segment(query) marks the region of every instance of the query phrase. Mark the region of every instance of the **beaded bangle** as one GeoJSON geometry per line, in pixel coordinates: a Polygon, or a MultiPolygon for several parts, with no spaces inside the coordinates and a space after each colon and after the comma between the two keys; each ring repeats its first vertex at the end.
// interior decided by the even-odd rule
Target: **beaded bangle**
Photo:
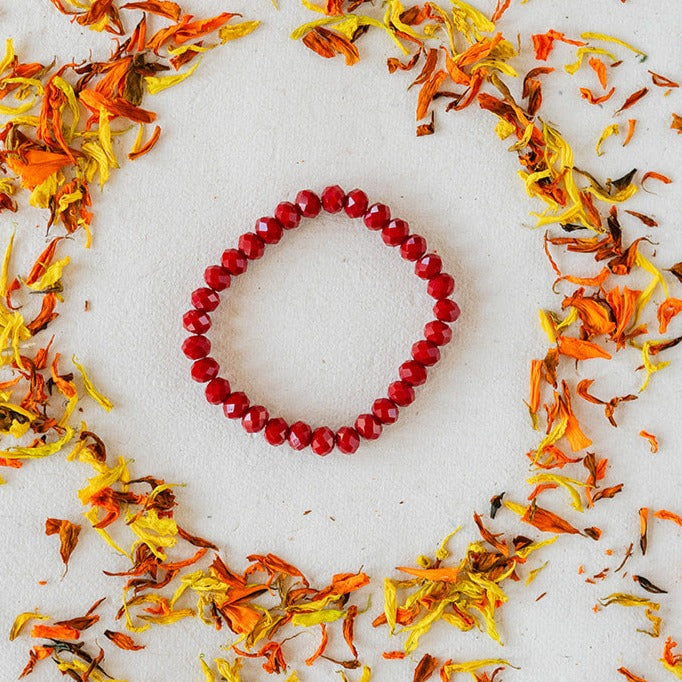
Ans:
{"type": "Polygon", "coordinates": [[[390,208],[382,203],[369,204],[367,196],[362,190],[356,189],[346,193],[337,185],[325,188],[320,196],[309,190],[299,192],[294,203],[283,202],[278,205],[273,216],[257,219],[254,230],[240,236],[237,249],[228,249],[222,254],[221,265],[210,265],[204,272],[205,287],[197,288],[191,295],[192,309],[183,315],[183,327],[192,334],[182,344],[183,353],[192,361],[191,374],[193,381],[206,384],[205,395],[209,403],[222,406],[225,416],[231,419],[240,419],[243,427],[249,433],[263,432],[266,441],[275,447],[288,441],[293,450],[302,450],[310,445],[314,453],[321,456],[329,454],[336,446],[342,453],[351,454],[358,449],[361,439],[374,440],[380,436],[384,426],[392,424],[398,419],[399,408],[409,406],[415,399],[415,388],[427,382],[427,369],[440,360],[440,348],[451,341],[452,332],[448,323],[456,322],[460,313],[459,305],[449,298],[455,286],[452,276],[442,271],[442,259],[434,253],[428,253],[425,239],[418,234],[410,234],[408,222],[397,218],[391,219],[390,208]],[[219,376],[219,363],[210,356],[211,342],[205,335],[211,327],[210,313],[217,309],[220,302],[220,292],[228,288],[232,278],[247,271],[248,263],[263,256],[266,245],[277,244],[286,230],[297,228],[302,218],[316,218],[323,209],[332,214],[344,210],[348,218],[361,219],[370,230],[379,231],[386,246],[399,247],[401,257],[414,263],[415,274],[427,283],[427,293],[436,300],[433,309],[435,319],[424,326],[424,338],[412,345],[411,358],[399,367],[399,379],[388,385],[387,396],[374,401],[370,412],[358,415],[353,427],[343,426],[335,432],[325,425],[315,429],[301,420],[289,425],[282,417],[271,417],[265,406],[251,404],[245,392],[233,391],[227,379],[219,376]]]}

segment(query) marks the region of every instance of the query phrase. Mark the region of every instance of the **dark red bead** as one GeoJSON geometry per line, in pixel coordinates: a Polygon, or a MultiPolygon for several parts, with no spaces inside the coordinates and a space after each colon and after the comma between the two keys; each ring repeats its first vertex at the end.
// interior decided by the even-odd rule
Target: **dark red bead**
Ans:
{"type": "Polygon", "coordinates": [[[401,219],[392,219],[382,231],[382,238],[385,244],[392,246],[398,246],[409,236],[409,226],[407,222],[401,219]]]}
{"type": "Polygon", "coordinates": [[[210,357],[204,357],[197,360],[192,364],[191,371],[191,375],[193,380],[199,383],[205,383],[213,379],[218,375],[219,369],[219,365],[216,360],[210,357]]]}
{"type": "Polygon", "coordinates": [[[455,285],[453,277],[446,273],[442,273],[429,280],[427,287],[427,291],[430,296],[437,299],[442,299],[446,298],[453,293],[455,285]]]}
{"type": "Polygon", "coordinates": [[[301,214],[297,206],[290,202],[282,202],[277,205],[275,212],[275,218],[277,219],[284,229],[294,229],[300,224],[301,214]]]}
{"type": "Polygon", "coordinates": [[[423,256],[415,263],[415,273],[420,279],[429,280],[441,273],[442,265],[442,260],[438,255],[430,253],[423,256]]]}
{"type": "Polygon", "coordinates": [[[413,387],[409,384],[403,381],[395,381],[390,384],[388,388],[388,397],[395,403],[400,406],[409,406],[415,399],[415,392],[413,387]]]}
{"type": "Polygon", "coordinates": [[[254,228],[257,235],[267,244],[277,244],[281,239],[283,234],[283,230],[282,226],[276,218],[272,217],[262,217],[257,220],[254,228]]]}
{"type": "Polygon", "coordinates": [[[324,426],[318,428],[313,431],[311,443],[311,447],[314,453],[320,456],[328,455],[333,449],[335,444],[335,434],[329,427],[324,426]]]}
{"type": "Polygon", "coordinates": [[[446,324],[439,320],[434,320],[426,324],[424,330],[425,338],[429,341],[439,346],[445,345],[450,342],[452,335],[452,329],[446,324]]]}
{"type": "Polygon", "coordinates": [[[358,218],[363,216],[367,209],[368,205],[368,198],[365,192],[359,189],[353,189],[347,194],[344,206],[346,214],[351,218],[358,218]]]}
{"type": "Polygon", "coordinates": [[[302,450],[310,444],[312,437],[312,428],[306,423],[301,421],[297,421],[290,426],[288,437],[289,444],[293,450],[302,450]]]}
{"type": "Polygon", "coordinates": [[[329,213],[339,213],[344,207],[346,196],[344,190],[338,185],[325,187],[321,195],[321,200],[324,210],[329,213]]]}
{"type": "Polygon", "coordinates": [[[421,340],[412,345],[412,356],[415,361],[427,367],[436,364],[440,358],[440,351],[435,343],[428,340],[421,340]]]}
{"type": "Polygon", "coordinates": [[[368,228],[372,230],[381,230],[386,227],[390,220],[390,208],[384,204],[379,203],[375,203],[368,208],[364,215],[363,221],[368,228]]]}
{"type": "Polygon", "coordinates": [[[253,260],[259,259],[263,256],[265,249],[265,245],[263,239],[255,233],[248,232],[241,235],[238,242],[239,249],[248,259],[253,260]]]}
{"type": "Polygon", "coordinates": [[[221,261],[224,268],[232,275],[237,276],[244,273],[246,271],[248,264],[248,260],[244,253],[236,249],[229,249],[223,252],[221,261]]]}
{"type": "Polygon", "coordinates": [[[242,392],[234,392],[223,402],[223,409],[225,416],[231,419],[241,419],[246,413],[249,408],[250,402],[246,394],[242,392]]]}
{"type": "Polygon", "coordinates": [[[372,414],[360,414],[356,420],[355,424],[355,428],[359,435],[366,439],[371,440],[377,439],[382,434],[382,425],[372,414]]]}
{"type": "Polygon", "coordinates": [[[242,427],[249,433],[255,433],[263,429],[268,422],[269,416],[267,409],[262,406],[253,406],[248,409],[242,418],[242,427]]]}
{"type": "Polygon", "coordinates": [[[269,420],[265,428],[264,436],[266,441],[271,445],[278,446],[282,444],[287,440],[288,430],[288,426],[286,422],[283,418],[275,418],[269,420]]]}
{"type": "Polygon", "coordinates": [[[230,395],[230,384],[225,378],[218,377],[211,380],[207,385],[205,391],[205,395],[208,402],[216,405],[223,404],[230,395]]]}
{"type": "Polygon", "coordinates": [[[204,272],[204,279],[207,285],[212,289],[216,291],[221,291],[229,287],[231,280],[230,274],[226,269],[219,265],[214,265],[206,268],[204,272]]]}
{"type": "Polygon", "coordinates": [[[401,379],[412,386],[418,386],[424,384],[427,378],[427,373],[424,366],[417,362],[412,360],[402,364],[399,369],[399,375],[401,379]]]}
{"type": "Polygon", "coordinates": [[[308,218],[314,218],[320,213],[322,206],[320,199],[315,193],[310,190],[302,190],[297,194],[295,203],[302,216],[308,218]]]}
{"type": "Polygon", "coordinates": [[[339,451],[345,454],[352,454],[356,452],[360,443],[359,435],[355,429],[351,427],[342,427],[337,431],[336,438],[336,444],[339,451]]]}
{"type": "Polygon", "coordinates": [[[459,317],[461,312],[458,304],[450,299],[440,299],[434,304],[433,311],[436,318],[444,322],[455,322],[459,317]]]}
{"type": "Polygon", "coordinates": [[[207,356],[210,351],[211,347],[211,342],[207,337],[200,335],[195,335],[189,337],[183,341],[182,350],[187,358],[194,360],[207,356]]]}
{"type": "Polygon", "coordinates": [[[183,315],[183,325],[186,330],[194,334],[202,334],[209,330],[211,326],[211,320],[209,315],[203,311],[195,310],[190,310],[183,315]]]}
{"type": "Polygon", "coordinates": [[[411,235],[401,244],[400,249],[401,256],[408,261],[416,261],[422,257],[425,253],[427,248],[426,240],[419,235],[411,235]]]}
{"type": "Polygon", "coordinates": [[[220,297],[212,288],[201,287],[192,292],[191,297],[191,302],[195,309],[207,312],[211,312],[217,308],[220,302],[220,297]]]}
{"type": "Polygon", "coordinates": [[[383,424],[392,424],[397,421],[399,414],[398,408],[394,402],[386,398],[381,398],[376,400],[375,400],[372,406],[372,414],[383,424]]]}

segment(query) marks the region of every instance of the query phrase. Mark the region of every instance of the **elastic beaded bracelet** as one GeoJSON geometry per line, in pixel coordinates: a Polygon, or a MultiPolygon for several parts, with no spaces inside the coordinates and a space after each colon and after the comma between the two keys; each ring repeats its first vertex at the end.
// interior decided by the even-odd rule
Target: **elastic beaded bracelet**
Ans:
{"type": "Polygon", "coordinates": [[[221,405],[226,418],[240,419],[244,430],[250,433],[263,432],[266,442],[276,447],[287,442],[293,450],[302,450],[310,446],[314,453],[321,456],[329,454],[335,447],[344,454],[356,453],[362,439],[375,440],[381,435],[383,428],[396,422],[399,416],[399,408],[406,407],[415,400],[415,387],[423,385],[427,379],[427,370],[441,359],[440,347],[450,343],[452,331],[448,323],[456,322],[460,314],[459,305],[449,298],[456,286],[452,276],[442,271],[442,259],[436,254],[427,252],[426,240],[422,236],[410,233],[408,223],[401,219],[391,219],[390,208],[381,202],[370,205],[366,193],[356,188],[346,194],[337,184],[324,189],[320,196],[308,189],[299,192],[294,203],[282,202],[277,206],[273,216],[258,218],[253,232],[244,233],[238,240],[238,248],[224,250],[220,265],[210,265],[204,272],[205,285],[191,293],[192,308],[183,315],[183,327],[191,334],[182,344],[183,353],[192,361],[191,376],[194,381],[206,384],[205,395],[210,404],[221,405]],[[413,262],[416,276],[427,282],[427,292],[435,301],[433,311],[435,319],[424,326],[424,338],[412,344],[411,358],[398,368],[399,379],[388,385],[387,397],[375,400],[369,413],[359,414],[353,426],[343,426],[335,432],[327,426],[314,428],[302,421],[296,421],[290,425],[281,417],[271,417],[265,406],[252,405],[245,392],[233,391],[228,380],[219,376],[219,363],[210,356],[211,342],[205,335],[211,328],[210,314],[220,305],[220,292],[230,287],[231,279],[246,272],[249,262],[262,258],[266,246],[277,244],[287,230],[296,229],[303,218],[314,219],[323,210],[332,214],[344,211],[351,219],[362,219],[367,228],[379,232],[385,245],[398,248],[403,259],[413,262]]]}

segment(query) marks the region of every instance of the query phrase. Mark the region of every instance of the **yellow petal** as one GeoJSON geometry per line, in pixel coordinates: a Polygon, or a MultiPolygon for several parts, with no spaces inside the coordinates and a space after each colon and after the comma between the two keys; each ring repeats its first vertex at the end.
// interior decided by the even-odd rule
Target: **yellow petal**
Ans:
{"type": "Polygon", "coordinates": [[[532,136],[535,127],[533,123],[529,123],[526,127],[522,138],[508,148],[508,151],[519,151],[525,148],[528,144],[532,136]]]}
{"type": "Polygon", "coordinates": [[[90,141],[82,144],[81,149],[85,154],[87,159],[85,170],[85,176],[90,183],[98,171],[99,173],[100,190],[108,180],[110,175],[109,167],[110,169],[109,158],[97,141],[90,141]]]}
{"type": "Polygon", "coordinates": [[[585,56],[588,54],[596,54],[608,57],[615,63],[617,60],[615,55],[603,49],[586,46],[584,47],[579,47],[576,53],[577,58],[575,62],[564,66],[564,69],[570,74],[574,74],[581,66],[585,56]]]}
{"type": "Polygon", "coordinates": [[[8,242],[3,259],[2,268],[0,275],[0,297],[4,299],[6,293],[8,280],[9,265],[11,257],[15,234],[14,228],[8,242]]]}
{"type": "Polygon", "coordinates": [[[242,666],[242,658],[237,658],[232,665],[226,659],[220,658],[215,659],[216,666],[220,675],[224,678],[226,682],[243,682],[240,674],[240,670],[242,666]]]}
{"type": "Polygon", "coordinates": [[[65,434],[58,440],[48,444],[32,447],[15,447],[8,450],[0,450],[0,456],[9,459],[35,459],[50,456],[62,450],[65,445],[73,438],[75,432],[72,428],[67,426],[65,430],[65,434]]]}
{"type": "MultiPolygon", "coordinates": [[[[103,538],[105,542],[122,555],[132,559],[131,555],[117,543],[113,539],[105,529],[95,527],[99,520],[97,507],[94,507],[83,514],[90,521],[93,526],[95,531],[103,538]]],[[[145,627],[140,630],[136,630],[129,625],[129,629],[138,632],[144,631],[148,627],[145,627]]]]}
{"type": "Polygon", "coordinates": [[[181,610],[172,611],[168,614],[164,615],[139,614],[139,618],[146,621],[159,625],[169,625],[179,621],[180,620],[189,617],[195,617],[195,612],[191,609],[179,609],[181,610]]]}
{"type": "Polygon", "coordinates": [[[58,171],[51,175],[40,184],[33,189],[29,199],[30,204],[38,208],[48,208],[52,198],[56,193],[63,177],[62,173],[58,171]]]}
{"type": "Polygon", "coordinates": [[[397,601],[397,592],[395,582],[386,577],[384,580],[384,611],[391,636],[395,630],[398,606],[397,601]]]}
{"type": "Polygon", "coordinates": [[[601,156],[605,153],[601,149],[602,144],[607,138],[611,136],[619,133],[619,128],[618,124],[614,123],[606,127],[597,141],[595,149],[596,149],[597,156],[601,156]]]}
{"type": "Polygon", "coordinates": [[[199,657],[201,667],[205,678],[205,682],[216,682],[216,678],[215,675],[208,664],[205,661],[202,653],[199,657]]]}
{"type": "MultiPolygon", "coordinates": [[[[166,554],[159,548],[169,547],[173,547],[177,542],[178,531],[176,522],[171,518],[160,518],[154,509],[150,509],[144,514],[128,522],[128,526],[135,535],[137,535],[141,542],[147,545],[152,552],[160,559],[165,560],[166,554]]],[[[136,541],[133,548],[140,542],[136,541]]]]}
{"type": "Polygon", "coordinates": [[[580,495],[576,488],[585,486],[585,483],[577,480],[556,474],[546,473],[542,473],[532,477],[527,480],[529,484],[533,485],[545,483],[553,483],[566,489],[569,493],[572,499],[572,505],[577,511],[582,512],[584,511],[580,495]]]}
{"type": "Polygon", "coordinates": [[[150,94],[156,94],[183,81],[191,75],[198,67],[201,62],[200,58],[189,70],[181,74],[166,76],[149,76],[145,77],[145,81],[147,89],[150,94]]]}
{"type": "Polygon", "coordinates": [[[461,530],[461,525],[445,537],[441,543],[436,551],[436,558],[442,561],[446,559],[449,555],[447,548],[447,544],[451,538],[455,535],[461,530]]]}
{"type": "Polygon", "coordinates": [[[620,39],[606,34],[591,32],[583,32],[580,37],[586,40],[596,40],[614,43],[626,48],[643,57],[648,56],[644,52],[636,48],[630,44],[620,39]]]}
{"type": "Polygon", "coordinates": [[[226,24],[219,29],[218,34],[223,44],[229,41],[243,37],[251,33],[259,26],[260,22],[258,21],[246,21],[236,24],[226,24]]]}
{"type": "Polygon", "coordinates": [[[515,126],[503,118],[499,118],[495,128],[495,132],[498,137],[502,140],[506,139],[515,132],[515,126]]]}
{"type": "Polygon", "coordinates": [[[450,676],[456,673],[472,673],[482,668],[495,665],[498,666],[508,666],[513,667],[509,662],[503,659],[484,659],[480,660],[476,660],[463,663],[452,663],[444,667],[446,675],[450,676]]]}
{"type": "Polygon", "coordinates": [[[643,364],[647,374],[646,378],[639,390],[640,393],[647,388],[652,374],[663,369],[671,364],[669,361],[663,361],[655,364],[651,359],[649,354],[651,346],[655,343],[660,343],[661,341],[653,342],[655,341],[646,341],[642,347],[642,354],[643,364]]]}
{"type": "Polygon", "coordinates": [[[326,623],[334,622],[346,616],[346,611],[335,609],[324,609],[322,610],[305,613],[298,613],[294,614],[291,621],[292,625],[302,627],[309,627],[326,623]]]}
{"type": "Polygon", "coordinates": [[[106,412],[110,411],[113,407],[113,403],[99,392],[94,386],[88,376],[84,367],[76,360],[75,356],[72,357],[72,362],[82,375],[83,384],[86,391],[106,412]]]}
{"type": "Polygon", "coordinates": [[[50,288],[56,284],[61,279],[63,270],[70,262],[69,256],[66,257],[51,264],[37,281],[31,284],[26,284],[27,287],[34,291],[42,291],[50,288]]]}
{"type": "Polygon", "coordinates": [[[0,105],[0,114],[7,116],[11,116],[20,114],[24,113],[28,111],[33,107],[35,103],[35,99],[32,100],[23,104],[19,105],[15,107],[11,107],[3,105],[0,105]]]}
{"type": "Polygon", "coordinates": [[[549,314],[540,308],[539,313],[540,323],[543,330],[546,334],[549,340],[552,344],[556,343],[556,339],[555,326],[553,321],[549,314]]]}
{"type": "Polygon", "coordinates": [[[9,638],[11,642],[19,635],[26,624],[27,623],[32,620],[45,620],[49,618],[48,616],[33,612],[26,612],[18,615],[15,620],[11,628],[9,638]]]}
{"type": "Polygon", "coordinates": [[[66,98],[69,109],[71,113],[72,119],[70,130],[67,139],[72,140],[76,132],[78,123],[80,119],[80,110],[75,93],[72,86],[69,83],[59,76],[55,76],[52,80],[52,82],[58,89],[62,91],[66,98]]]}
{"type": "Polygon", "coordinates": [[[13,63],[15,56],[14,48],[12,39],[6,39],[6,45],[5,54],[3,58],[0,62],[0,75],[13,63]]]}
{"type": "MultiPolygon", "coordinates": [[[[100,473],[96,476],[90,479],[86,487],[78,491],[78,495],[83,505],[87,504],[94,494],[105,488],[109,487],[118,481],[129,482],[129,474],[126,462],[123,457],[119,457],[117,465],[113,467],[109,467],[105,464],[99,469],[100,473]]],[[[96,462],[89,462],[95,466],[96,462]]]]}
{"type": "MultiPolygon", "coordinates": [[[[527,546],[517,550],[516,554],[522,558],[526,558],[533,552],[544,547],[554,543],[558,538],[558,536],[553,536],[553,537],[540,541],[534,542],[527,546]]],[[[525,507],[521,507],[521,505],[516,505],[522,508],[520,515],[522,516],[525,512],[525,507]]]]}

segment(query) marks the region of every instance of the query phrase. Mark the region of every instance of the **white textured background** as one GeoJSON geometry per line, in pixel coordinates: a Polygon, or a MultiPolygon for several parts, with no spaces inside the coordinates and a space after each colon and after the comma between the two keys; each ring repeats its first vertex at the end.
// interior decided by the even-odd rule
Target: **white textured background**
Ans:
{"type": "MultiPolygon", "coordinates": [[[[436,545],[456,524],[466,528],[451,544],[457,555],[475,535],[471,515],[502,489],[518,501],[526,491],[524,454],[535,442],[524,405],[529,361],[546,347],[536,321],[538,307],[556,305],[539,232],[528,229],[539,206],[526,198],[517,175],[517,160],[493,134],[494,118],[474,107],[458,114],[437,113],[437,134],[418,140],[414,135],[415,90],[405,93],[412,74],[388,76],[383,65],[391,45],[379,34],[361,39],[362,62],[352,68],[316,56],[287,35],[311,15],[287,0],[278,13],[266,2],[197,2],[190,3],[198,15],[237,9],[264,22],[255,34],[208,54],[191,80],[144,102],[158,113],[163,135],[154,152],[116,173],[101,195],[95,191],[94,245],[89,253],[73,248],[61,318],[54,326],[59,347],[74,350],[118,407],[111,415],[89,410],[87,424],[106,439],[112,452],[134,458],[133,472],[188,484],[179,491],[182,524],[220,543],[230,564],[243,569],[245,554],[272,551],[295,563],[321,585],[335,572],[362,567],[378,580],[436,545]],[[282,199],[292,200],[299,188],[363,187],[372,199],[385,201],[429,241],[456,278],[462,315],[451,344],[416,402],[378,442],[362,447],[355,457],[331,456],[324,460],[267,446],[261,435],[251,437],[205,402],[180,352],[180,318],[204,268],[282,199]]],[[[300,418],[337,427],[368,407],[392,379],[430,314],[430,304],[411,268],[369,231],[341,218],[322,218],[289,235],[224,295],[212,338],[232,383],[289,420],[300,418]]],[[[594,448],[612,461],[610,481],[626,483],[624,494],[598,504],[581,525],[604,525],[602,542],[565,539],[530,564],[551,563],[530,588],[510,585],[511,602],[500,611],[504,651],[483,635],[436,627],[423,641],[421,652],[461,659],[503,656],[522,669],[505,673],[504,680],[615,680],[622,664],[655,682],[666,678],[657,662],[664,643],[637,633],[641,615],[614,606],[596,615],[591,608],[599,597],[636,586],[618,579],[586,586],[576,570],[583,563],[588,574],[619,563],[624,546],[636,540],[638,507],[680,509],[682,364],[673,351],[674,366],[654,379],[643,399],[621,408],[619,430],[604,426],[599,407],[577,406],[599,435],[594,448]],[[644,427],[660,435],[661,451],[653,457],[637,433],[644,427]]],[[[626,150],[613,138],[599,160],[592,147],[619,100],[650,81],[645,68],[680,78],[682,22],[678,3],[534,0],[509,12],[500,27],[510,39],[553,27],[575,37],[582,30],[614,32],[651,53],[645,66],[623,51],[625,62],[614,76],[618,93],[602,110],[580,101],[577,88],[595,83],[593,73],[544,79],[548,113],[575,148],[577,162],[602,177],[618,177],[634,166],[670,174],[678,182],[631,201],[630,209],[654,213],[662,226],[653,234],[668,265],[682,258],[679,161],[682,139],[668,129],[671,110],[682,111],[678,92],[665,99],[657,88],[630,113],[640,120],[634,140],[626,150]]],[[[66,618],[80,615],[97,597],[110,595],[101,613],[109,618],[117,609],[120,582],[100,573],[125,566],[86,527],[63,580],[55,539],[43,535],[45,517],[78,519],[81,510],[75,494],[90,471],[56,457],[7,474],[10,483],[1,490],[0,628],[7,633],[16,613],[34,608],[66,618]]],[[[147,682],[200,679],[197,654],[217,655],[226,637],[188,619],[139,637],[148,647],[141,653],[111,652],[110,673],[147,682]]],[[[18,53],[28,61],[106,56],[110,39],[72,26],[44,0],[23,0],[0,8],[1,33],[14,36],[18,53]]],[[[662,601],[666,632],[681,638],[682,529],[657,521],[650,534],[650,554],[628,566],[671,590],[662,601]]],[[[379,682],[410,679],[415,661],[384,662],[379,653],[401,644],[360,626],[357,646],[379,682]]],[[[639,386],[637,352],[625,351],[615,363],[594,366],[601,395],[625,394],[639,386]]],[[[28,211],[0,219],[4,239],[16,219],[20,252],[33,257],[42,244],[43,215],[28,211]]],[[[11,644],[0,638],[0,678],[14,679],[25,663],[28,638],[11,644]]],[[[331,665],[298,670],[304,682],[337,678],[331,665]]],[[[305,656],[317,647],[317,634],[298,638],[305,656]]],[[[33,675],[36,681],[61,677],[48,667],[33,675]]],[[[502,514],[495,529],[513,526],[511,514],[502,514]]],[[[573,50],[557,45],[564,64],[572,60],[573,50]]],[[[376,589],[372,611],[379,613],[382,599],[376,589]]],[[[347,655],[336,640],[328,653],[347,655]]]]}

